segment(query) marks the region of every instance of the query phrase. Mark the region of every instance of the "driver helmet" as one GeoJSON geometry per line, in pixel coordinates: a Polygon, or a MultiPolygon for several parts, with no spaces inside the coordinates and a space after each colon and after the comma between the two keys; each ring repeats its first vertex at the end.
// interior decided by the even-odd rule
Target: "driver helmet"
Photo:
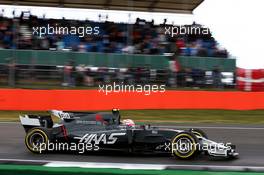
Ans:
{"type": "Polygon", "coordinates": [[[135,124],[133,120],[130,119],[126,119],[122,121],[122,125],[123,123],[124,125],[132,127],[136,125],[135,124]]]}

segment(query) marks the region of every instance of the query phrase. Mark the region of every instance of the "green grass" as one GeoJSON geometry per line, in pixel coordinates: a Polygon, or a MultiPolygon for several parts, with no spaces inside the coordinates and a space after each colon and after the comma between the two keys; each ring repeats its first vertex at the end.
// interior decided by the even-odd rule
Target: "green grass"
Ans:
{"type": "MultiPolygon", "coordinates": [[[[264,110],[237,111],[231,110],[126,110],[120,111],[123,119],[126,118],[132,119],[138,122],[148,122],[153,123],[157,122],[162,123],[214,123],[237,124],[264,124],[264,110]]],[[[47,112],[39,111],[40,112],[34,111],[35,112],[29,111],[0,111],[0,121],[17,121],[19,120],[18,116],[24,114],[48,114],[47,112]]]]}
{"type": "Polygon", "coordinates": [[[87,174],[100,175],[139,175],[139,174],[144,175],[257,175],[264,174],[264,173],[246,172],[234,172],[228,171],[224,172],[208,171],[203,171],[181,170],[134,170],[107,168],[88,168],[66,167],[48,167],[32,165],[0,165],[0,170],[1,174],[6,175],[16,174],[25,175],[56,175],[54,174],[61,175],[70,175],[74,174],[83,175],[87,174]]]}
{"type": "Polygon", "coordinates": [[[0,111],[0,121],[12,122],[19,121],[19,115],[30,114],[48,114],[47,112],[39,111],[0,111]]]}
{"type": "Polygon", "coordinates": [[[231,110],[137,110],[135,111],[123,111],[122,113],[124,118],[131,118],[137,121],[143,121],[141,122],[147,121],[162,122],[169,123],[173,122],[174,123],[227,123],[234,124],[238,123],[251,124],[264,124],[264,110],[237,111],[231,110]]]}

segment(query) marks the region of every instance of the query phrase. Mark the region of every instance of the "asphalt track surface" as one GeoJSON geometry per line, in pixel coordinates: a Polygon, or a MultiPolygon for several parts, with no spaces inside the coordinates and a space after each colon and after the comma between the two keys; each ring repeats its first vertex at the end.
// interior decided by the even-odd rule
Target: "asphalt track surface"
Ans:
{"type": "MultiPolygon", "coordinates": [[[[12,159],[58,161],[65,161],[88,162],[94,162],[107,163],[105,162],[118,163],[160,164],[179,165],[205,165],[212,166],[210,165],[225,166],[249,166],[264,167],[264,126],[258,126],[224,125],[191,125],[195,127],[203,129],[208,135],[210,139],[220,142],[231,142],[237,146],[237,151],[240,154],[238,159],[232,160],[213,160],[205,156],[201,156],[193,160],[179,160],[172,157],[156,156],[139,156],[125,155],[118,153],[110,154],[88,154],[82,155],[57,153],[43,154],[34,154],[28,151],[24,143],[24,139],[25,133],[22,126],[18,123],[0,123],[0,159],[12,159]]],[[[188,125],[175,125],[173,126],[160,126],[163,127],[167,127],[181,129],[188,128],[188,125]]]]}

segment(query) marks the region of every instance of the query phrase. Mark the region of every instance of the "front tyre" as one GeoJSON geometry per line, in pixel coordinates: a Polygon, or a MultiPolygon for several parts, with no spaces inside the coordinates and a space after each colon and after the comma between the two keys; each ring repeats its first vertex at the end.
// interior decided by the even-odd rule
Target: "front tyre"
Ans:
{"type": "Polygon", "coordinates": [[[208,138],[208,137],[206,133],[200,129],[194,128],[193,128],[189,130],[190,132],[197,136],[206,138],[207,140],[208,138]]]}
{"type": "Polygon", "coordinates": [[[172,154],[176,157],[180,159],[190,159],[194,157],[198,152],[197,145],[198,145],[198,141],[196,137],[193,133],[189,132],[182,132],[180,133],[179,133],[173,138],[171,144],[172,142],[172,154]]]}
{"type": "Polygon", "coordinates": [[[32,128],[26,133],[25,140],[26,147],[32,152],[35,153],[42,153],[46,151],[48,144],[47,146],[50,136],[49,131],[45,128],[32,128]]]}

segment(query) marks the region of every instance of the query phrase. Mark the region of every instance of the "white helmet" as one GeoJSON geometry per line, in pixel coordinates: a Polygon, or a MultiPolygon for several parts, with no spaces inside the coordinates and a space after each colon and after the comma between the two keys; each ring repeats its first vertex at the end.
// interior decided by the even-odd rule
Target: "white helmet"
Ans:
{"type": "Polygon", "coordinates": [[[122,121],[122,125],[123,124],[127,126],[132,126],[130,127],[135,126],[135,124],[133,120],[130,119],[126,119],[122,121]]]}

